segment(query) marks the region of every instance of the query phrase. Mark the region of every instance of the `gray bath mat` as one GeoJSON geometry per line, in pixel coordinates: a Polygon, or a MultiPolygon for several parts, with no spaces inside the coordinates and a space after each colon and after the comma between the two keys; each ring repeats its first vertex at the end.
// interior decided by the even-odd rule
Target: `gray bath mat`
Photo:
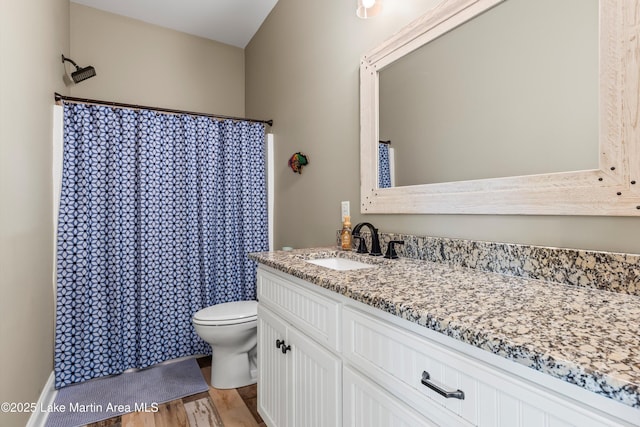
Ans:
{"type": "Polygon", "coordinates": [[[55,405],[48,415],[46,427],[72,427],[81,426],[138,410],[143,411],[154,411],[160,403],[207,391],[208,387],[194,358],[182,361],[159,365],[139,371],[125,373],[110,377],[91,380],[80,384],[65,387],[59,390],[55,399],[55,405]]]}

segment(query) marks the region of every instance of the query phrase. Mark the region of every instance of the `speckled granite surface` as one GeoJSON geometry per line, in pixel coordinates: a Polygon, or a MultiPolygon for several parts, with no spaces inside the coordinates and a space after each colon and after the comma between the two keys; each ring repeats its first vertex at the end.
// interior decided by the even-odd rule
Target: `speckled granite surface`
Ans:
{"type": "MultiPolygon", "coordinates": [[[[398,252],[401,256],[421,260],[444,263],[453,266],[467,267],[485,271],[579,286],[583,286],[640,296],[640,255],[636,254],[616,253],[493,242],[478,241],[437,237],[408,235],[395,233],[380,233],[381,251],[386,252],[387,243],[391,240],[405,240],[405,246],[398,246],[398,252]]],[[[370,249],[370,236],[366,228],[362,233],[370,249]]]]}
{"type": "Polygon", "coordinates": [[[590,287],[574,286],[500,274],[444,264],[406,258],[391,260],[327,248],[314,248],[285,252],[281,251],[250,254],[251,259],[366,304],[584,388],[591,391],[640,409],[640,297],[623,293],[606,291],[590,287]],[[332,257],[337,255],[373,264],[371,269],[341,272],[306,263],[305,259],[332,257]]]}

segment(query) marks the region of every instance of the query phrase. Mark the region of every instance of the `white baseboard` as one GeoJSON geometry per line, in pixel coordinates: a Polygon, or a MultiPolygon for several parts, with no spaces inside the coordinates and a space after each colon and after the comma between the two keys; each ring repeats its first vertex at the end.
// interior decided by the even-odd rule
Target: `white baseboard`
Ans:
{"type": "Polygon", "coordinates": [[[56,391],[54,385],[55,377],[52,371],[42,391],[38,400],[36,409],[31,415],[25,427],[44,427],[48,416],[48,411],[42,411],[43,407],[45,409],[52,405],[58,392],[56,391]]]}

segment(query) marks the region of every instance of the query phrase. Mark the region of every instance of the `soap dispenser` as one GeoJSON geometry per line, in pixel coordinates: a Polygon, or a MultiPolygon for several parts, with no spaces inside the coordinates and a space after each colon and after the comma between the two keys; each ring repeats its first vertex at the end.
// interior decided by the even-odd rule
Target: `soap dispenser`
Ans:
{"type": "Polygon", "coordinates": [[[341,245],[341,249],[347,251],[352,251],[352,238],[351,227],[350,216],[345,216],[344,219],[342,230],[340,234],[341,245]]]}

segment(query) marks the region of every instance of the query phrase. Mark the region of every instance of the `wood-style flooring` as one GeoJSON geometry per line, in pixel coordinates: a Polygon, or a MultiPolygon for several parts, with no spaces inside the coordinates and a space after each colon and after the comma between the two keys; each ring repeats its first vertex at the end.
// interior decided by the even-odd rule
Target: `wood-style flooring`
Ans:
{"type": "MultiPolygon", "coordinates": [[[[208,391],[172,401],[159,405],[157,412],[135,412],[112,418],[99,422],[90,424],[84,427],[267,427],[257,412],[257,389],[256,384],[236,389],[224,390],[215,389],[210,386],[208,391]]],[[[209,385],[210,379],[210,357],[198,359],[202,374],[209,385]]]]}

